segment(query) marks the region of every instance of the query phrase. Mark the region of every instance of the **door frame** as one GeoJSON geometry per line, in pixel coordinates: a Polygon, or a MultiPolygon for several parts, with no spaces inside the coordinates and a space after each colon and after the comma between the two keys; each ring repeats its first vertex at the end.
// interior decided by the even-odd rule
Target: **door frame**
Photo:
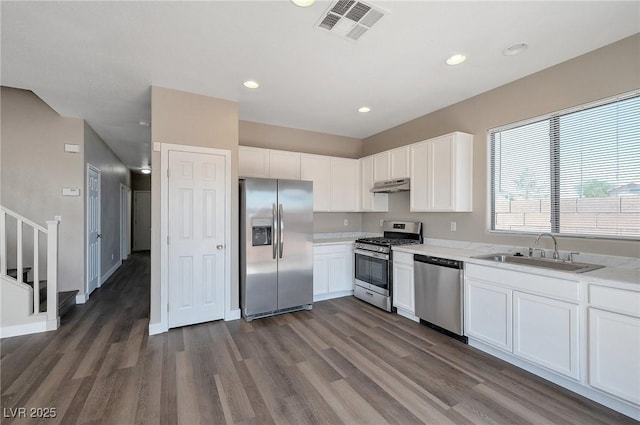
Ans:
{"type": "Polygon", "coordinates": [[[131,208],[130,197],[131,189],[127,186],[121,183],[120,184],[120,258],[121,262],[127,259],[130,253],[131,237],[131,224],[130,226],[131,208]]]}
{"type": "MultiPolygon", "coordinates": [[[[169,248],[168,244],[169,226],[169,180],[168,176],[169,152],[174,151],[219,155],[225,157],[225,228],[224,243],[226,247],[225,254],[224,311],[224,320],[230,320],[240,318],[231,310],[231,251],[233,247],[231,241],[231,151],[221,149],[164,143],[160,143],[161,147],[160,188],[161,208],[160,219],[161,223],[160,234],[160,261],[161,265],[160,278],[160,325],[155,330],[159,332],[165,332],[169,330],[168,312],[169,248]]],[[[152,208],[153,206],[153,195],[152,197],[152,208]]]]}
{"type": "MultiPolygon", "coordinates": [[[[101,197],[102,193],[101,188],[101,170],[87,162],[85,185],[85,206],[86,210],[85,215],[85,253],[86,257],[85,266],[85,292],[84,296],[85,300],[88,300],[90,296],[89,289],[89,284],[90,280],[89,275],[89,236],[90,232],[89,227],[89,192],[88,188],[89,174],[90,170],[96,172],[98,176],[98,199],[99,203],[98,208],[98,220],[100,231],[101,233],[101,197]]],[[[102,283],[101,266],[101,237],[98,240],[98,254],[97,258],[98,278],[98,284],[95,289],[100,288],[102,283]]]]}

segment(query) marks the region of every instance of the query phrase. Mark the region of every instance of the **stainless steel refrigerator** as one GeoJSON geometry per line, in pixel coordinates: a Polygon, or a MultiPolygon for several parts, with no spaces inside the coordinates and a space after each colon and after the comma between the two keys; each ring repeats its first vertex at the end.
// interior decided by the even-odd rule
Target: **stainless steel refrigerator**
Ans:
{"type": "Polygon", "coordinates": [[[306,181],[248,178],[240,180],[240,300],[242,315],[247,321],[284,312],[302,309],[311,309],[313,300],[313,183],[306,181]]]}

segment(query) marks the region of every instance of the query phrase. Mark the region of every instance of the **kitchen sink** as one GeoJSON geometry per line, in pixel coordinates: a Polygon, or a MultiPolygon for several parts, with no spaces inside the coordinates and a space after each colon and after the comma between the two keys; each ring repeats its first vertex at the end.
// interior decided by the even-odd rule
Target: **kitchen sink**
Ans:
{"type": "Polygon", "coordinates": [[[505,253],[493,253],[491,254],[480,255],[472,257],[472,258],[492,261],[502,263],[516,264],[548,269],[571,272],[578,273],[583,273],[603,268],[604,266],[593,264],[541,258],[537,258],[521,256],[505,253]]]}

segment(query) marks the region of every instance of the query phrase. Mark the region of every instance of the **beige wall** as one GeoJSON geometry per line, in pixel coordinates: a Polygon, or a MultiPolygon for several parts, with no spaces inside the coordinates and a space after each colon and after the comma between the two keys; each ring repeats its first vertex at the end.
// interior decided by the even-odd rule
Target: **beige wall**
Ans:
{"type": "MultiPolygon", "coordinates": [[[[231,255],[231,309],[239,309],[238,251],[238,178],[237,172],[238,144],[238,108],[235,102],[153,86],[151,90],[152,134],[152,141],[157,142],[224,149],[229,150],[231,154],[231,243],[229,248],[231,255]]],[[[151,301],[150,324],[160,323],[160,224],[161,202],[160,179],[161,163],[160,152],[152,152],[152,214],[151,267],[151,301]]]]}
{"type": "Polygon", "coordinates": [[[83,154],[84,136],[84,124],[81,119],[61,117],[31,91],[2,87],[0,93],[2,105],[1,128],[1,204],[37,223],[46,226],[46,220],[52,220],[57,214],[63,218],[59,226],[59,289],[63,291],[76,289],[83,293],[84,281],[84,158],[83,154]],[[76,197],[62,196],[63,187],[80,189],[81,196],[76,197]],[[78,144],[81,148],[81,153],[65,153],[64,143],[78,144]]]}
{"type": "Polygon", "coordinates": [[[120,253],[120,183],[130,187],[130,175],[129,170],[88,124],[84,124],[84,150],[85,164],[90,164],[100,170],[101,174],[101,241],[100,245],[101,251],[100,269],[101,279],[111,270],[121,264],[120,253]]]}
{"type": "Polygon", "coordinates": [[[241,146],[247,146],[290,151],[351,158],[360,158],[362,149],[362,140],[360,139],[304,130],[245,121],[239,121],[239,141],[241,146]]]}
{"type": "Polygon", "coordinates": [[[319,213],[314,213],[314,233],[354,232],[360,232],[362,228],[362,220],[363,214],[359,213],[342,213],[338,212],[334,213],[319,213]],[[346,227],[344,223],[345,218],[349,223],[346,227]]]}
{"type": "MultiPolygon", "coordinates": [[[[464,131],[474,135],[474,196],[472,213],[438,213],[416,214],[410,213],[408,194],[390,194],[390,212],[386,214],[363,214],[363,231],[379,231],[379,218],[407,218],[423,220],[425,227],[425,235],[436,238],[462,240],[524,246],[531,245],[531,236],[507,236],[487,233],[487,129],[560,110],[640,88],[640,34],[631,37],[456,104],[372,136],[363,140],[363,156],[430,138],[455,131],[464,131]],[[451,220],[457,222],[458,232],[449,232],[451,220]]],[[[640,248],[637,242],[562,237],[559,242],[560,249],[623,256],[640,256],[640,248]]]]}

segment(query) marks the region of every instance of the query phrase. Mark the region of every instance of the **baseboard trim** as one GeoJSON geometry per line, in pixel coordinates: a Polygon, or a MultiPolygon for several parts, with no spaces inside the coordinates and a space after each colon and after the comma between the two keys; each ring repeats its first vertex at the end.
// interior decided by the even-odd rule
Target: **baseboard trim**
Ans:
{"type": "Polygon", "coordinates": [[[223,320],[227,321],[236,320],[241,318],[241,310],[239,309],[232,309],[234,310],[230,310],[223,320]]]}
{"type": "Polygon", "coordinates": [[[107,280],[122,264],[122,262],[118,262],[102,276],[100,280],[100,287],[107,280]]]}
{"type": "Polygon", "coordinates": [[[353,296],[354,291],[352,290],[346,290],[342,291],[338,291],[324,294],[317,294],[313,296],[313,301],[316,302],[327,300],[331,299],[344,297],[349,296],[353,296]]]}
{"type": "Polygon", "coordinates": [[[420,321],[419,317],[418,317],[413,314],[398,307],[397,310],[397,314],[413,321],[419,323],[420,321]]]}
{"type": "Polygon", "coordinates": [[[82,293],[84,294],[77,294],[76,297],[76,304],[85,304],[87,301],[89,297],[86,293],[82,293]]]}
{"type": "Polygon", "coordinates": [[[149,335],[155,335],[167,332],[168,328],[162,323],[157,323],[151,324],[150,322],[149,327],[149,335]]]}
{"type": "Polygon", "coordinates": [[[6,338],[11,337],[31,334],[45,332],[49,330],[56,330],[54,329],[50,329],[51,325],[46,319],[44,320],[26,324],[7,326],[0,327],[0,338],[6,338]]]}

